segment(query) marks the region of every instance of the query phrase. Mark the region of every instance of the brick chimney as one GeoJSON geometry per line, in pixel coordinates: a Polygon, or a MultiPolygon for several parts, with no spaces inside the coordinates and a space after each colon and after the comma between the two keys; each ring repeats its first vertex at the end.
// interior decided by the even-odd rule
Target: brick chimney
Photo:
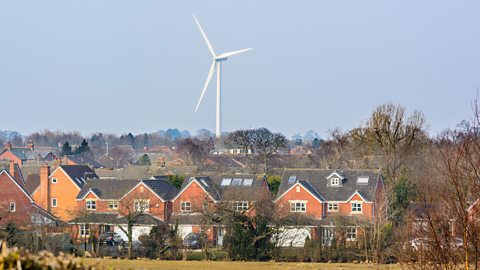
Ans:
{"type": "Polygon", "coordinates": [[[34,144],[32,140],[28,140],[27,144],[27,148],[33,151],[34,149],[34,144]]]}
{"type": "Polygon", "coordinates": [[[5,143],[5,149],[11,150],[10,149],[12,148],[12,144],[8,141],[9,142],[5,143]]]}
{"type": "Polygon", "coordinates": [[[41,207],[49,212],[50,212],[50,195],[51,197],[50,190],[50,183],[49,179],[50,171],[50,167],[47,165],[45,165],[40,168],[40,186],[38,192],[40,192],[40,197],[38,202],[37,202],[41,207]]]}
{"type": "Polygon", "coordinates": [[[9,168],[9,172],[12,177],[14,177],[15,173],[15,164],[13,160],[10,160],[9,168]]]}
{"type": "Polygon", "coordinates": [[[9,168],[9,172],[10,174],[14,179],[20,186],[24,187],[24,184],[20,175],[20,169],[18,165],[12,159],[10,162],[9,168]]]}

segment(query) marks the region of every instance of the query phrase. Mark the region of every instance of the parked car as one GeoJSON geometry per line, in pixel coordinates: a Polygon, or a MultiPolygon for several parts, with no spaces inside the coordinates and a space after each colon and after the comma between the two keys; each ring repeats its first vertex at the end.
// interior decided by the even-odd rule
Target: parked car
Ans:
{"type": "Polygon", "coordinates": [[[118,245],[122,245],[124,242],[123,238],[118,234],[114,232],[107,232],[105,233],[100,235],[100,238],[101,244],[105,244],[113,246],[118,245]]]}
{"type": "Polygon", "coordinates": [[[203,233],[190,233],[184,238],[183,243],[186,248],[194,249],[198,249],[202,247],[204,242],[204,239],[206,239],[206,235],[203,233]]]}
{"type": "MultiPolygon", "coordinates": [[[[411,241],[411,246],[416,252],[420,249],[428,248],[429,246],[433,245],[433,242],[427,238],[416,238],[411,241]]],[[[453,238],[449,245],[450,245],[450,247],[454,249],[458,249],[463,247],[463,240],[460,238],[453,238]]],[[[440,244],[440,247],[442,248],[445,246],[442,244],[440,244]]]]}

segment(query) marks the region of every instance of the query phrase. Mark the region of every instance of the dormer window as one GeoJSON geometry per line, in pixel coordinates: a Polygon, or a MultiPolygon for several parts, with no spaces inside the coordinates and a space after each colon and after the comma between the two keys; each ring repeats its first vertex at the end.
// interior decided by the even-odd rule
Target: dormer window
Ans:
{"type": "Polygon", "coordinates": [[[339,186],[340,184],[340,179],[337,177],[334,177],[330,178],[330,185],[333,186],[339,186]]]}

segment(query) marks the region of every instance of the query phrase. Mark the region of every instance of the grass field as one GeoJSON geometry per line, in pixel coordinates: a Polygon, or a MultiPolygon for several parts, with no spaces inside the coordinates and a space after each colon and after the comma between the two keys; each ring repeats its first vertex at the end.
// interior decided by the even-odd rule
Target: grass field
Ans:
{"type": "Polygon", "coordinates": [[[130,261],[126,260],[104,259],[86,259],[84,260],[88,265],[96,264],[107,267],[111,267],[119,269],[133,269],[148,270],[152,269],[171,270],[204,270],[254,270],[258,269],[263,270],[275,270],[279,269],[298,270],[302,269],[329,270],[337,269],[342,270],[357,270],[362,269],[385,270],[401,270],[400,266],[396,265],[382,265],[329,263],[286,263],[264,262],[236,262],[202,261],[167,261],[145,260],[136,260],[130,261]]]}

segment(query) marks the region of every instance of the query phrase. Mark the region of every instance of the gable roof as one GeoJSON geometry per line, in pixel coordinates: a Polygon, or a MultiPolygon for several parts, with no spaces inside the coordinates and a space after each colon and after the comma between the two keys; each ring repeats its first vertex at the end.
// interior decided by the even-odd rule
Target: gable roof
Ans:
{"type": "Polygon", "coordinates": [[[88,156],[82,154],[80,155],[71,155],[65,156],[65,158],[78,165],[83,165],[90,166],[93,168],[103,168],[104,166],[100,163],[94,159],[88,156]]]}
{"type": "Polygon", "coordinates": [[[5,174],[18,188],[30,201],[33,205],[34,202],[32,198],[25,189],[21,186],[19,184],[10,174],[7,170],[3,169],[0,170],[0,175],[5,174]]]}
{"type": "Polygon", "coordinates": [[[341,186],[330,186],[328,183],[328,177],[332,175],[334,171],[332,170],[316,169],[285,169],[282,176],[282,180],[277,195],[277,199],[279,198],[297,182],[308,182],[311,187],[307,187],[314,190],[319,194],[327,201],[347,201],[357,191],[366,202],[373,202],[375,194],[375,189],[380,176],[382,177],[379,170],[350,170],[336,171],[340,176],[344,177],[343,182],[341,186]],[[357,183],[358,177],[368,177],[369,179],[368,183],[357,183]],[[289,177],[292,175],[296,175],[297,181],[293,183],[288,183],[289,177]]]}
{"type": "Polygon", "coordinates": [[[139,180],[135,179],[124,180],[112,179],[96,179],[94,180],[88,180],[84,185],[76,198],[78,200],[82,200],[91,192],[101,200],[120,200],[142,183],[156,195],[165,201],[172,199],[177,194],[178,190],[166,180],[158,179],[139,180]]]}
{"type": "Polygon", "coordinates": [[[140,180],[128,180],[106,179],[98,179],[94,180],[88,180],[83,186],[76,198],[77,200],[81,200],[87,196],[90,191],[94,192],[96,196],[103,200],[118,200],[122,197],[137,185],[139,184],[140,180]]]}
{"type": "Polygon", "coordinates": [[[52,175],[59,169],[63,170],[67,175],[77,186],[77,187],[81,189],[86,182],[86,178],[93,179],[97,179],[99,178],[96,174],[90,167],[83,165],[60,165],[52,174],[52,175]]]}
{"type": "Polygon", "coordinates": [[[213,199],[216,201],[224,200],[222,201],[256,201],[262,194],[265,191],[264,188],[269,186],[263,186],[263,178],[256,175],[216,175],[214,176],[198,176],[186,177],[182,185],[181,191],[173,198],[175,199],[194,181],[198,183],[203,190],[213,199]],[[222,185],[223,179],[230,179],[229,185],[222,185]],[[235,178],[237,185],[230,184],[235,178]]]}
{"type": "Polygon", "coordinates": [[[161,179],[147,179],[141,181],[146,185],[160,197],[165,200],[169,200],[173,199],[178,192],[178,189],[169,182],[167,180],[161,179]]]}
{"type": "Polygon", "coordinates": [[[297,185],[302,187],[311,195],[321,203],[326,201],[325,200],[321,194],[307,181],[298,181],[290,186],[286,191],[281,194],[279,194],[275,200],[276,201],[278,200],[286,194],[296,186],[298,186],[297,185]]]}

